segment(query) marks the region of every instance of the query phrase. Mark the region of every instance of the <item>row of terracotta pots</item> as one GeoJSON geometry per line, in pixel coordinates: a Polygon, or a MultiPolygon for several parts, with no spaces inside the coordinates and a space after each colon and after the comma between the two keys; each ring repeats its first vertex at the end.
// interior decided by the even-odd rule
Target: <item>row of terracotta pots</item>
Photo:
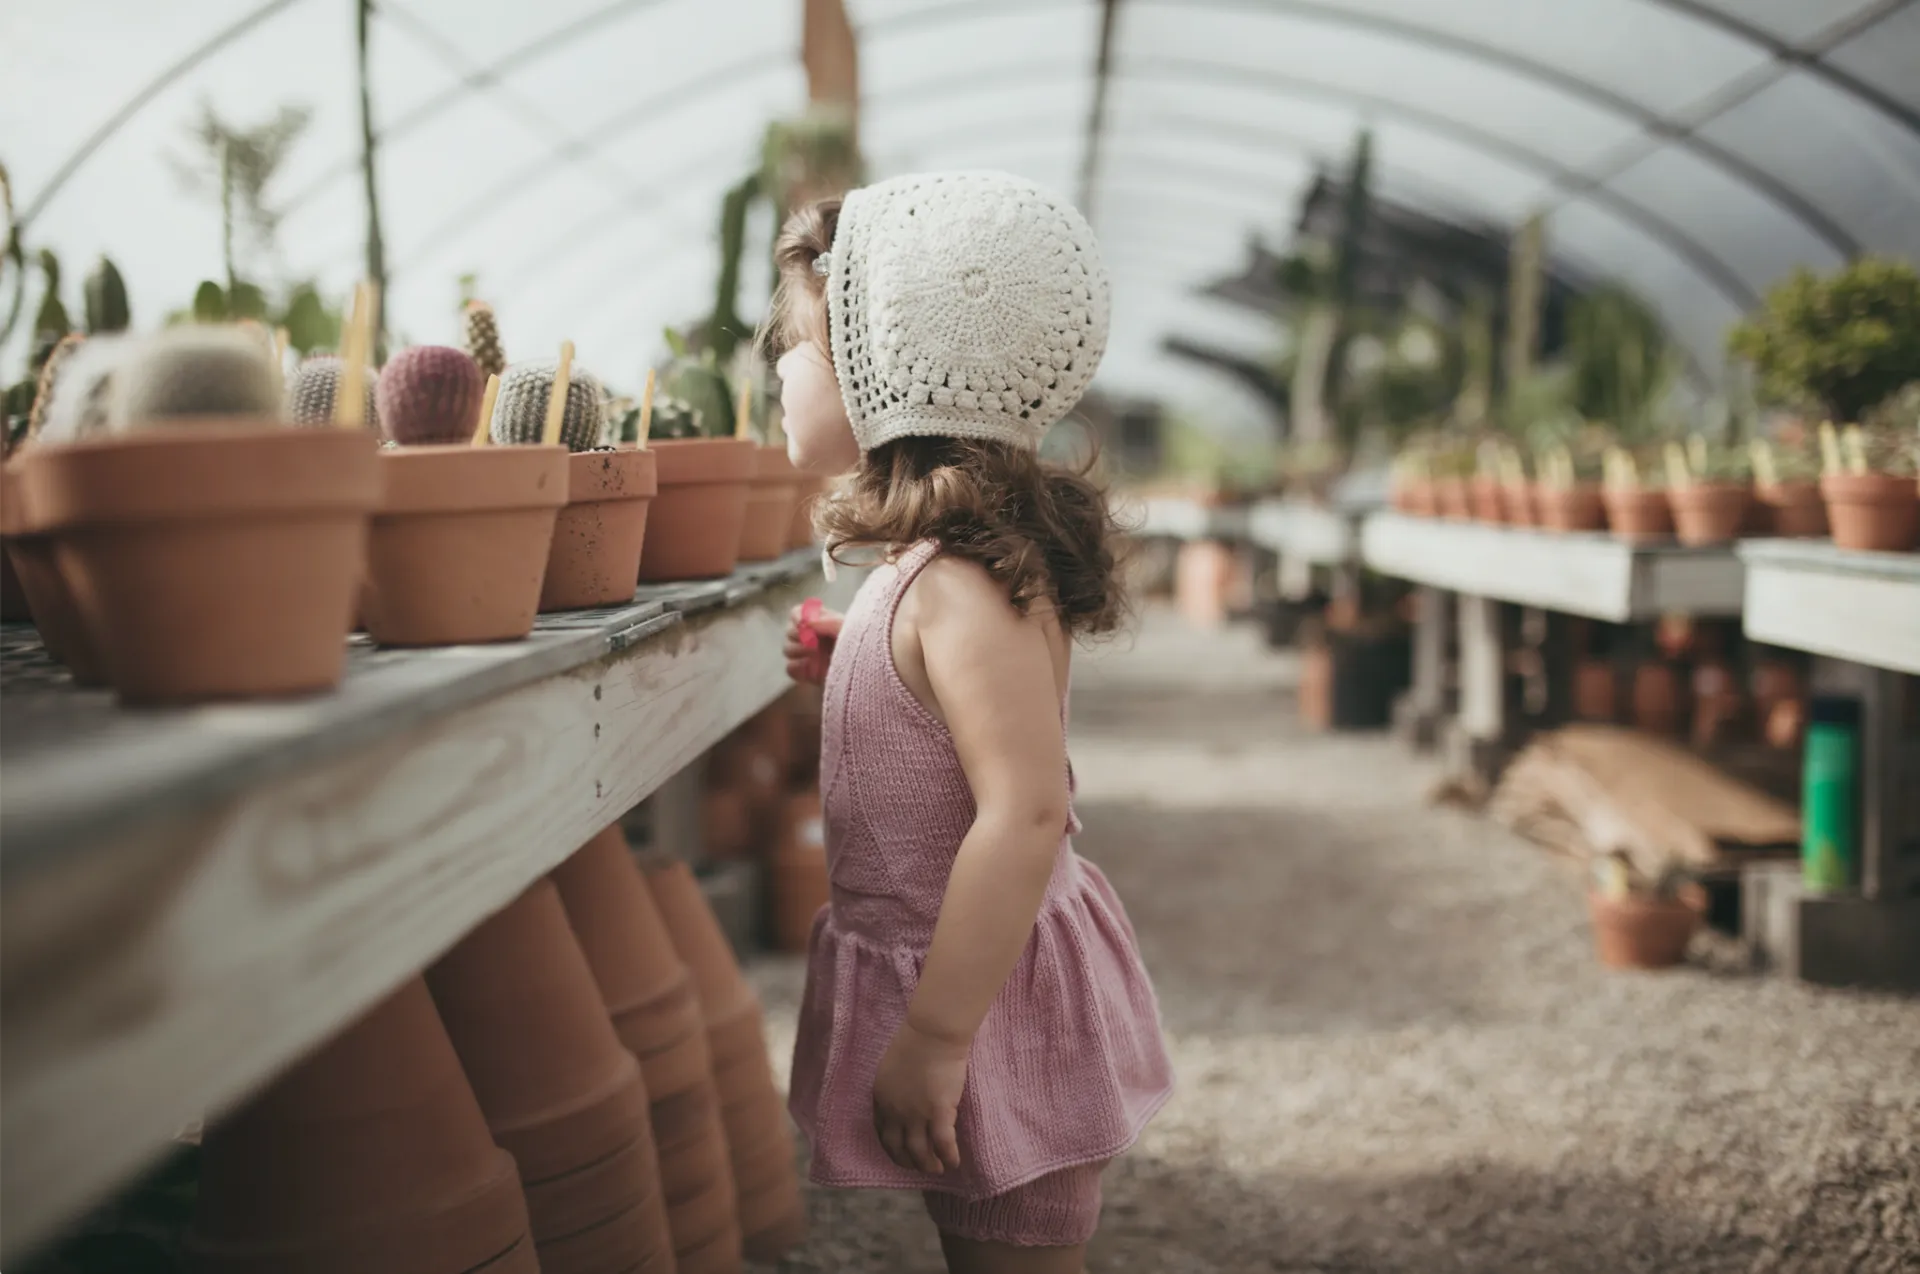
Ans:
{"type": "Polygon", "coordinates": [[[771,1075],[756,1001],[692,875],[681,865],[643,876],[617,827],[600,834],[553,874],[480,926],[448,955],[207,1134],[191,1250],[200,1269],[216,1274],[521,1274],[633,1274],[640,1271],[738,1274],[744,1256],[777,1261],[805,1232],[790,1130],[771,1075]]]}
{"type": "Polygon", "coordinates": [[[1621,671],[1610,659],[1586,658],[1573,665],[1571,695],[1573,715],[1580,720],[1611,723],[1623,720],[1646,732],[1675,738],[1686,733],[1695,747],[1711,747],[1755,731],[1770,746],[1790,750],[1798,745],[1805,721],[1806,699],[1804,686],[1791,668],[1771,660],[1756,664],[1750,686],[1743,687],[1726,658],[1706,656],[1686,666],[1661,659],[1638,663],[1626,678],[1623,696],[1621,671]]]}
{"type": "Polygon", "coordinates": [[[1909,479],[1879,475],[1840,474],[1809,482],[1762,484],[1700,482],[1668,490],[1580,483],[1567,488],[1534,482],[1517,484],[1486,477],[1398,482],[1393,491],[1393,507],[1405,513],[1572,532],[1610,530],[1620,538],[1641,542],[1673,537],[1690,546],[1723,543],[1742,536],[1817,538],[1830,534],[1838,547],[1897,552],[1920,545],[1920,485],[1909,479]]]}
{"type": "Polygon", "coordinates": [[[128,703],[162,703],[288,695],[330,690],[344,673],[345,640],[358,619],[382,645],[419,646],[514,640],[530,633],[537,612],[623,603],[637,583],[725,576],[742,560],[767,560],[811,540],[804,500],[814,492],[781,451],[734,439],[700,439],[573,454],[558,446],[437,446],[379,449],[371,432],[222,422],[186,425],[64,445],[31,448],[0,471],[0,536],[23,598],[50,652],[83,685],[112,685],[128,703]]]}

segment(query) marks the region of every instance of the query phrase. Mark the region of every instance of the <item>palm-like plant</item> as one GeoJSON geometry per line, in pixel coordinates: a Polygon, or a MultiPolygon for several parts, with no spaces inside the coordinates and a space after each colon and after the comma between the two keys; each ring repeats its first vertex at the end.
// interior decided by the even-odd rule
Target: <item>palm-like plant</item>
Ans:
{"type": "Polygon", "coordinates": [[[243,280],[241,237],[251,240],[245,246],[249,258],[269,251],[282,214],[269,200],[268,189],[280,167],[310,121],[310,111],[300,106],[283,106],[272,119],[252,127],[241,127],[222,118],[210,105],[203,102],[199,119],[188,130],[200,153],[194,161],[173,160],[173,165],[183,184],[192,192],[211,195],[220,207],[222,263],[229,293],[243,280]]]}

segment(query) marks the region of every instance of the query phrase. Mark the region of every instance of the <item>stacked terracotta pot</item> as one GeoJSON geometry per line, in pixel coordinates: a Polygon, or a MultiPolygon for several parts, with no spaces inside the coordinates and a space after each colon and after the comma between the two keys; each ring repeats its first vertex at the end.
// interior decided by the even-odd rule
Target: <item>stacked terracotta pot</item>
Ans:
{"type": "Polygon", "coordinates": [[[690,869],[678,863],[650,870],[646,879],[676,949],[693,973],[711,1056],[713,1083],[721,1105],[737,1199],[738,1223],[746,1254],[754,1260],[773,1262],[805,1237],[805,1216],[795,1164],[795,1145],[784,1102],[773,1080],[758,1000],[742,976],[731,948],[690,869]]]}
{"type": "Polygon", "coordinates": [[[681,1274],[727,1274],[740,1268],[742,1243],[726,1129],[712,1071],[707,1033],[694,977],[682,960],[618,825],[604,830],[553,874],[590,965],[604,1008],[622,1045],[639,1063],[647,1085],[664,1202],[677,1266],[681,1274]]]}
{"type": "Polygon", "coordinates": [[[195,1268],[205,1274],[460,1274],[540,1274],[521,1184],[512,1156],[497,1147],[423,981],[417,976],[350,1028],[299,1064],[236,1114],[213,1126],[203,1141],[196,1214],[186,1243],[195,1268]]]}
{"type": "Polygon", "coordinates": [[[541,881],[469,935],[426,974],[428,983],[496,1142],[513,1154],[524,1187],[532,1234],[544,1274],[618,1274],[673,1270],[673,1248],[648,1099],[639,1064],[618,1037],[554,883],[541,881]]]}

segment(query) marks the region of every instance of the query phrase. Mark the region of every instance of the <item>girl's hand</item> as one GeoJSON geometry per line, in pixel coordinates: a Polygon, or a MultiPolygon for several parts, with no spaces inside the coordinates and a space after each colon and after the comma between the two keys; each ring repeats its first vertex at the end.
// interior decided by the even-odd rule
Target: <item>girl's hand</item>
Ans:
{"type": "Polygon", "coordinates": [[[956,1135],[957,1110],[965,1085],[969,1046],[934,1037],[909,1023],[902,1024],[878,1066],[873,1095],[875,1128],[885,1152],[900,1167],[936,1174],[962,1166],[956,1135]]]}
{"type": "Polygon", "coordinates": [[[783,650],[789,677],[798,682],[823,683],[844,616],[820,607],[816,599],[795,607],[791,613],[783,650]]]}

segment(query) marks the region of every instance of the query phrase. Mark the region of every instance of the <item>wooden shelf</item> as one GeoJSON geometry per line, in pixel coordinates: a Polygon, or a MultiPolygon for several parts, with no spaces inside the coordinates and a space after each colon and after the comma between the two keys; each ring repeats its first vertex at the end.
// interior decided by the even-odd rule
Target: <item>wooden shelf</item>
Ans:
{"type": "Polygon", "coordinates": [[[1121,510],[1137,527],[1136,534],[1145,537],[1160,537],[1187,540],[1215,539],[1235,540],[1247,537],[1247,506],[1210,506],[1190,498],[1168,497],[1149,497],[1130,501],[1131,507],[1121,510]]]}
{"type": "Polygon", "coordinates": [[[1337,507],[1293,498],[1257,501],[1248,513],[1247,528],[1251,542],[1283,555],[1295,556],[1316,566],[1343,566],[1355,563],[1359,554],[1361,524],[1372,507],[1337,507]]]}
{"type": "Polygon", "coordinates": [[[1672,545],[1631,545],[1604,534],[1572,534],[1440,520],[1380,511],[1366,518],[1362,531],[1362,556],[1367,566],[1381,573],[1453,592],[1615,622],[1651,619],[1672,611],[1703,617],[1738,616],[1742,606],[1742,566],[1732,547],[1688,548],[1672,545]]]}
{"type": "Polygon", "coordinates": [[[1920,554],[1865,552],[1841,549],[1823,541],[1757,540],[1744,542],[1738,552],[1746,567],[1745,630],[1752,640],[1920,676],[1920,554]]]}
{"type": "Polygon", "coordinates": [[[6,1080],[0,1103],[9,1261],[140,1168],[188,1123],[227,1109],[422,967],[786,689],[780,646],[788,609],[819,585],[818,556],[808,550],[714,583],[642,590],[632,605],[544,618],[527,642],[398,653],[356,644],[340,691],[307,701],[141,713],[116,708],[108,694],[77,691],[42,655],[31,629],[8,627],[0,647],[0,1044],[6,1080]]]}

